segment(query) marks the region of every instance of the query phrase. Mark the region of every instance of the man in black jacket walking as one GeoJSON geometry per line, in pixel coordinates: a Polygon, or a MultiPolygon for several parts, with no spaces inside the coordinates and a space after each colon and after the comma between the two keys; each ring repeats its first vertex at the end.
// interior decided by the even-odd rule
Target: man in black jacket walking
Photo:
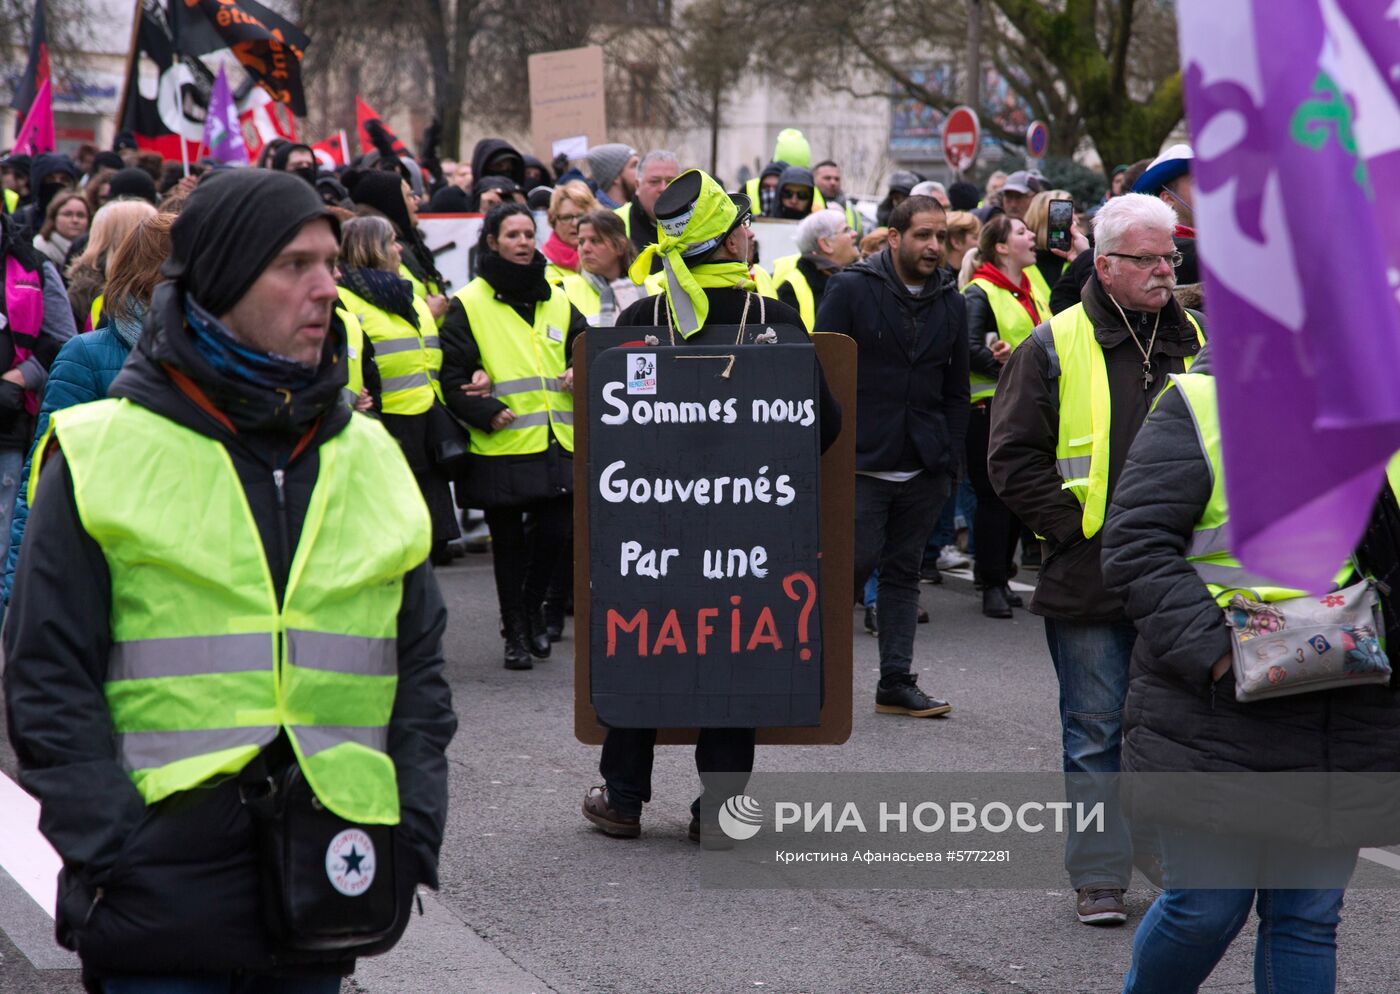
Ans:
{"type": "Polygon", "coordinates": [[[346,856],[342,894],[372,883],[375,870],[395,881],[396,925],[374,950],[388,948],[406,923],[415,884],[434,885],[447,805],[445,749],[456,728],[440,650],[447,615],[426,556],[427,515],[416,494],[394,486],[412,478],[393,440],[339,399],[347,378],[345,334],[335,317],[337,229],[312,187],[290,174],[238,169],[215,176],[195,190],[172,232],[172,250],[140,341],[110,391],[108,416],[141,432],[96,439],[82,407],[60,414],[34,501],[5,634],[7,717],[24,787],[40,799],[43,832],[63,859],[55,923],[60,941],[80,954],[89,991],[161,992],[279,975],[278,991],[300,994],[335,992],[361,947],[306,954],[272,933],[264,864],[246,797],[299,766],[327,811],[372,811],[393,828],[392,849],[369,859],[362,842],[346,856]],[[355,533],[378,538],[336,556],[326,550],[355,533]],[[120,497],[121,527],[98,496],[120,497]],[[350,527],[367,506],[376,508],[374,522],[350,527]],[[358,631],[366,618],[381,638],[337,633],[358,631]],[[366,721],[325,721],[362,712],[366,721]],[[377,716],[356,710],[368,699],[377,716]]]}
{"type": "Polygon", "coordinates": [[[876,693],[876,711],[923,717],[948,715],[952,706],[921,691],[911,670],[921,557],[957,470],[969,418],[970,392],[965,304],[955,285],[941,270],[946,232],[946,213],[939,201],[923,196],[907,198],[891,211],[888,248],[830,279],[815,322],[816,331],[849,334],[858,344],[855,590],[859,592],[874,569],[879,568],[878,613],[881,676],[876,693]]]}

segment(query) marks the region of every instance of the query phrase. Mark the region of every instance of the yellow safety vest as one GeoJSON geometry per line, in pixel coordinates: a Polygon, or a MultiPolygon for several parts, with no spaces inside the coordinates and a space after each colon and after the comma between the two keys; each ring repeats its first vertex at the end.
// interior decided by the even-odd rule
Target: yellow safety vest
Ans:
{"type": "Polygon", "coordinates": [[[789,285],[793,288],[801,318],[809,335],[813,333],[815,320],[815,296],[807,277],[793,264],[786,271],[781,278],[775,280],[776,286],[789,285]]]}
{"type": "Polygon", "coordinates": [[[582,314],[586,317],[592,317],[598,315],[601,309],[601,299],[600,295],[583,275],[574,273],[564,278],[561,285],[570,303],[582,314]]]}
{"type": "MultiPolygon", "coordinates": [[[[1035,326],[1028,312],[1012,293],[984,278],[979,277],[970,281],[968,287],[976,285],[985,292],[997,324],[997,333],[1000,338],[1010,344],[1013,350],[1031,334],[1035,326]]],[[[972,390],[971,399],[974,403],[992,396],[995,391],[997,379],[973,371],[970,375],[972,390]]],[[[1042,296],[1032,281],[1031,294],[1039,313],[1047,318],[1050,314],[1048,296],[1042,296]]]]}
{"type": "Polygon", "coordinates": [[[19,195],[15,190],[4,190],[3,207],[6,214],[13,214],[17,208],[19,203],[19,195]]]}
{"type": "Polygon", "coordinates": [[[442,289],[434,282],[426,283],[415,276],[405,264],[401,262],[398,271],[398,275],[409,282],[413,286],[414,295],[417,299],[425,301],[428,296],[434,296],[442,294],[442,289]]]}
{"type": "Polygon", "coordinates": [[[793,254],[776,258],[773,262],[773,278],[775,282],[781,283],[789,272],[795,269],[797,262],[801,259],[801,254],[793,254]]]}
{"type": "MultiPolygon", "coordinates": [[[[1064,489],[1070,490],[1083,507],[1082,530],[1085,537],[1092,537],[1103,525],[1107,504],[1109,476],[1109,435],[1112,413],[1106,361],[1094,335],[1093,323],[1087,316],[1081,303],[1064,311],[1038,326],[1031,334],[1048,355],[1051,376],[1058,380],[1058,407],[1059,415],[1056,458],[1064,489]]],[[[1194,318],[1188,312],[1186,317],[1196,331],[1198,342],[1204,345],[1206,339],[1194,318]]],[[[1187,356],[1185,364],[1188,369],[1193,359],[1187,356]]]]}
{"type": "Polygon", "coordinates": [[[623,221],[626,235],[630,240],[631,234],[631,213],[632,201],[630,201],[614,209],[614,213],[618,215],[623,221]]]}
{"type": "Polygon", "coordinates": [[[397,682],[397,620],[405,575],[428,556],[431,532],[427,509],[399,446],[375,420],[353,414],[344,429],[320,447],[318,472],[280,606],[244,489],[223,444],[126,400],[108,399],[54,412],[50,429],[62,446],[82,527],[100,546],[110,571],[112,643],[103,688],[114,728],[117,756],[148,805],[240,770],[285,729],[303,773],[324,807],[354,823],[395,824],[400,819],[395,767],[386,747],[397,682]],[[151,500],[152,494],[198,494],[198,500],[151,500]]]}
{"type": "MultiPolygon", "coordinates": [[[[1037,265],[1032,265],[1024,270],[1031,284],[1033,291],[1039,298],[1043,298],[1046,303],[1044,313],[1049,313],[1048,303],[1051,297],[1052,289],[1050,284],[1037,265]]],[[[1061,265],[1060,272],[1055,274],[1056,280],[1063,272],[1068,265],[1068,261],[1061,265]]]]}
{"type": "MultiPolygon", "coordinates": [[[[1305,591],[1274,585],[1272,581],[1246,570],[1230,551],[1227,530],[1229,512],[1225,486],[1215,377],[1205,374],[1173,374],[1169,379],[1181,392],[1193,420],[1203,454],[1211,469],[1212,486],[1209,499],[1194,527],[1192,541],[1186,556],[1218,604],[1225,606],[1236,594],[1243,593],[1258,601],[1273,602],[1307,595],[1305,591]]],[[[1336,574],[1333,590],[1348,582],[1353,570],[1348,562],[1336,574]]]]}
{"type": "Polygon", "coordinates": [[[546,451],[551,433],[568,452],[573,450],[573,396],[562,389],[560,378],[567,367],[565,348],[571,317],[569,300],[563,289],[554,286],[549,300],[535,305],[533,326],[525,322],[515,308],[496,299],[495,290],[479,276],[454,296],[461,301],[480,352],[482,364],[493,384],[492,396],[504,400],[516,418],[508,427],[492,432],[470,427],[471,452],[484,456],[524,455],[546,451]]]}
{"type": "Polygon", "coordinates": [[[90,324],[91,328],[96,329],[99,325],[103,308],[105,294],[99,294],[94,300],[90,308],[90,324]]]}
{"type": "Polygon", "coordinates": [[[418,318],[418,326],[412,326],[402,317],[377,307],[344,287],[339,287],[341,305],[357,317],[365,335],[374,343],[374,359],[380,373],[382,411],[387,414],[408,415],[424,413],[432,407],[434,399],[442,400],[439,380],[442,361],[441,343],[431,312],[423,301],[414,296],[413,305],[418,318]]]}
{"type": "Polygon", "coordinates": [[[773,279],[761,265],[755,264],[749,268],[749,274],[756,284],[756,292],[765,297],[777,299],[776,285],[773,279]]]}
{"type": "Polygon", "coordinates": [[[545,268],[545,275],[546,281],[555,286],[562,285],[564,279],[571,275],[574,275],[576,271],[568,269],[551,262],[548,262],[545,268]]]}
{"type": "Polygon", "coordinates": [[[364,333],[360,321],[354,314],[340,306],[336,311],[340,317],[346,333],[347,383],[343,391],[343,396],[349,406],[353,409],[364,386],[363,371],[364,333]]]}

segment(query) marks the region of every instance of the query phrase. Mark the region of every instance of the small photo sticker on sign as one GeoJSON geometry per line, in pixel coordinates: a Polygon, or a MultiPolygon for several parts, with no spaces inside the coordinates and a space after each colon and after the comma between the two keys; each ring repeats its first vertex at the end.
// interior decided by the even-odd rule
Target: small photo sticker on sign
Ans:
{"type": "Polygon", "coordinates": [[[629,353],[627,361],[628,378],[627,393],[631,395],[655,395],[657,391],[656,358],[654,353],[629,353]]]}

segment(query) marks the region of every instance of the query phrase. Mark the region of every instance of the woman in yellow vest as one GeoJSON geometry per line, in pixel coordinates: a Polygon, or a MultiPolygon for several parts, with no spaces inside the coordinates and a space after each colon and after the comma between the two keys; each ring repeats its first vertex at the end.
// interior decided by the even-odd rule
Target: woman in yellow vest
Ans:
{"type": "Polygon", "coordinates": [[[456,485],[460,505],[484,509],[492,540],[495,577],[505,640],[505,667],[513,669],[532,668],[531,656],[548,659],[551,647],[543,607],[551,579],[571,558],[573,416],[571,354],[574,337],[588,325],[562,289],[545,280],[546,259],[536,248],[534,218],[525,204],[506,203],[493,208],[485,217],[478,245],[477,277],[453,297],[441,330],[443,342],[443,388],[448,406],[470,429],[471,459],[456,485]],[[488,398],[468,394],[473,375],[482,369],[490,378],[493,390],[488,398]]]}
{"type": "Polygon", "coordinates": [[[388,219],[393,226],[400,255],[397,273],[411,284],[415,296],[427,304],[435,319],[440,321],[448,306],[445,295],[447,282],[436,268],[432,254],[417,226],[417,207],[409,184],[395,172],[370,170],[363,173],[349,190],[355,204],[379,214],[388,219]]]}
{"type": "MultiPolygon", "coordinates": [[[[393,226],[383,217],[367,216],[347,221],[342,230],[339,287],[340,308],[357,318],[367,352],[378,372],[381,420],[402,448],[430,512],[432,524],[432,555],[435,565],[444,565],[452,559],[446,543],[459,535],[448,476],[438,467],[432,452],[432,408],[442,401],[439,379],[442,355],[436,324],[427,304],[416,296],[409,282],[397,274],[401,260],[393,226]]],[[[354,355],[348,361],[364,363],[364,355],[354,355]]]]}
{"type": "Polygon", "coordinates": [[[981,229],[977,249],[964,260],[964,269],[972,275],[965,288],[973,405],[967,434],[966,449],[969,477],[978,498],[973,530],[976,542],[975,580],[982,589],[984,615],[995,618],[1011,618],[1013,606],[1021,606],[1021,599],[1008,588],[1014,570],[1014,552],[1021,525],[997,495],[986,475],[991,409],[999,372],[1014,350],[1049,315],[1048,294],[1038,292],[1026,271],[1035,260],[1035,234],[1021,221],[1004,214],[993,217],[981,229]]]}
{"type": "MultiPolygon", "coordinates": [[[[1053,288],[1073,259],[1082,251],[1089,247],[1087,240],[1082,234],[1077,211],[1071,226],[1071,247],[1068,251],[1051,249],[1048,243],[1050,203],[1056,201],[1073,201],[1072,194],[1065,190],[1046,190],[1034,196],[1025,213],[1025,225],[1034,233],[1036,246],[1035,263],[1025,270],[1034,288],[1048,302],[1053,288]]],[[[1048,312],[1043,316],[1048,319],[1048,312]]]]}
{"type": "Polygon", "coordinates": [[[560,283],[567,276],[577,273],[580,267],[579,252],[579,226],[583,216],[598,208],[598,202],[582,181],[571,181],[554,189],[550,197],[547,218],[552,230],[540,249],[547,260],[546,278],[552,283],[560,283]]]}
{"type": "Polygon", "coordinates": [[[579,272],[566,277],[561,284],[570,301],[593,327],[612,327],[620,313],[637,300],[651,292],[647,287],[632,283],[628,270],[636,254],[635,246],[627,234],[624,219],[614,212],[602,208],[585,214],[578,227],[579,272]]]}

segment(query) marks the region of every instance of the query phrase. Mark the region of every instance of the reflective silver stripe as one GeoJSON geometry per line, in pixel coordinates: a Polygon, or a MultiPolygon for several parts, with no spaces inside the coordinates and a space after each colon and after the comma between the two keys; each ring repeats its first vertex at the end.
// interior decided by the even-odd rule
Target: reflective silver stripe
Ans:
{"type": "Polygon", "coordinates": [[[420,372],[406,375],[384,378],[381,384],[382,393],[388,393],[402,391],[419,387],[432,385],[430,379],[426,373],[420,372]]]}
{"type": "Polygon", "coordinates": [[[510,424],[506,426],[506,430],[517,430],[527,428],[545,426],[549,424],[549,412],[536,412],[517,416],[510,424]]]}
{"type": "MultiPolygon", "coordinates": [[[[678,329],[686,338],[700,329],[700,322],[693,304],[680,285],[670,258],[663,255],[663,268],[666,275],[667,293],[667,303],[675,316],[678,329]]],[[[697,250],[699,246],[692,246],[690,250],[697,250]]]]}
{"type": "Polygon", "coordinates": [[[546,389],[545,380],[540,377],[534,376],[512,380],[502,381],[493,385],[492,396],[498,397],[546,389]]]}
{"type": "Polygon", "coordinates": [[[118,735],[118,744],[123,766],[130,771],[158,768],[182,760],[241,746],[263,746],[273,741],[278,733],[278,726],[254,726],[248,727],[171,731],[151,731],[122,733],[118,735]]]}
{"type": "Polygon", "coordinates": [[[304,630],[287,630],[288,660],[296,667],[363,676],[388,676],[397,672],[396,640],[392,638],[374,638],[304,630]]]}
{"type": "Polygon", "coordinates": [[[563,425],[565,424],[570,425],[574,425],[574,416],[572,411],[561,411],[553,411],[553,418],[556,423],[563,425]]]}
{"type": "Polygon", "coordinates": [[[117,642],[113,646],[108,668],[107,681],[115,681],[270,670],[273,666],[273,641],[269,633],[182,637],[117,642]]]}
{"type": "Polygon", "coordinates": [[[1199,529],[1194,532],[1190,546],[1187,552],[1188,557],[1204,557],[1212,554],[1230,551],[1224,525],[1215,528],[1199,529]]]}
{"type": "Polygon", "coordinates": [[[387,726],[293,726],[292,729],[303,756],[309,757],[346,742],[353,742],[381,752],[387,751],[387,726]]]}
{"type": "Polygon", "coordinates": [[[436,381],[440,380],[440,369],[430,368],[428,374],[431,380],[436,381]]]}
{"type": "Polygon", "coordinates": [[[375,341],[373,346],[376,358],[388,355],[404,352],[419,351],[422,347],[416,336],[386,340],[375,341]]]}
{"type": "Polygon", "coordinates": [[[440,335],[425,335],[423,338],[423,347],[430,349],[441,349],[440,335]]]}
{"type": "Polygon", "coordinates": [[[1231,566],[1223,563],[1190,561],[1197,574],[1205,583],[1232,589],[1251,589],[1263,587],[1280,587],[1277,582],[1246,570],[1241,566],[1231,566]]]}
{"type": "Polygon", "coordinates": [[[1067,481],[1085,479],[1089,477],[1092,461],[1092,456],[1081,456],[1057,459],[1056,464],[1062,478],[1067,481]]]}
{"type": "Polygon", "coordinates": [[[1049,365],[1048,374],[1050,378],[1055,379],[1060,376],[1060,363],[1050,322],[1045,322],[1033,329],[1031,336],[1041,348],[1045,351],[1049,365]]]}

